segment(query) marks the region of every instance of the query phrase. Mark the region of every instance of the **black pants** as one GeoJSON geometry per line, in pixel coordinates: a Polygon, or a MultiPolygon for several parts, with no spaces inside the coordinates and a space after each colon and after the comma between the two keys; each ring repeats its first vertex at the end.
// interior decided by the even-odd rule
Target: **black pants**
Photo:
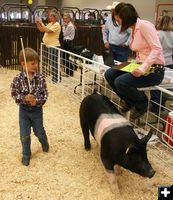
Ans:
{"type": "MultiPolygon", "coordinates": [[[[74,69],[73,65],[69,59],[69,55],[70,57],[69,53],[63,53],[63,61],[65,62],[63,62],[65,66],[65,73],[70,76],[73,76],[74,70],[74,69]]],[[[63,45],[64,43],[64,50],[71,51],[72,47],[72,41],[64,41],[63,45]]]]}

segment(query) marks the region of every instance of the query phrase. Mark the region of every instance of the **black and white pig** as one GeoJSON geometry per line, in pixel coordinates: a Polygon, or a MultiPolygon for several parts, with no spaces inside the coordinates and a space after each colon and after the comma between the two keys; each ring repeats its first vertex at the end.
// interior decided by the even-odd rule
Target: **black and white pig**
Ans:
{"type": "Polygon", "coordinates": [[[146,147],[147,143],[152,135],[151,130],[146,137],[139,139],[133,129],[128,120],[121,115],[117,109],[109,99],[106,96],[95,93],[84,98],[80,106],[80,122],[84,138],[84,146],[87,151],[91,149],[91,146],[89,136],[89,130],[92,135],[97,141],[100,145],[100,151],[101,159],[105,169],[105,171],[111,186],[112,192],[119,195],[119,189],[117,183],[116,173],[119,165],[144,177],[152,178],[155,173],[148,160],[146,151],[146,147]]]}

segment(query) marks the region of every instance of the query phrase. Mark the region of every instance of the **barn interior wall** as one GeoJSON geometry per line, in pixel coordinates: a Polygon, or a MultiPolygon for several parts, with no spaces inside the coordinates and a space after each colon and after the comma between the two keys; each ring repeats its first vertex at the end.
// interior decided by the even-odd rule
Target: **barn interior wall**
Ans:
{"type": "MultiPolygon", "coordinates": [[[[0,5],[3,5],[5,3],[21,3],[28,4],[28,0],[14,0],[16,1],[12,0],[0,0],[0,5]]],[[[46,0],[32,0],[33,4],[37,3],[39,5],[45,5],[46,4],[46,0]]],[[[56,1],[58,0],[54,0],[56,1]]]]}
{"type": "MultiPolygon", "coordinates": [[[[125,2],[130,3],[134,5],[140,17],[143,19],[150,20],[148,21],[154,22],[155,16],[155,14],[156,0],[147,0],[143,1],[135,0],[125,0],[122,2],[125,2]]],[[[108,0],[102,1],[98,0],[92,1],[94,0],[86,0],[88,1],[78,0],[79,1],[74,0],[68,1],[70,0],[62,0],[62,7],[69,6],[73,6],[77,7],[81,9],[86,8],[107,9],[105,8],[109,5],[112,5],[113,0],[108,0]]]]}
{"type": "MultiPolygon", "coordinates": [[[[172,17],[173,15],[173,5],[167,5],[165,6],[159,6],[158,15],[162,15],[162,11],[165,10],[169,11],[167,12],[169,13],[165,13],[172,17]]],[[[156,0],[156,6],[157,6],[160,4],[173,4],[173,0],[156,0]]],[[[157,11],[157,7],[156,8],[157,11]]]]}
{"type": "MultiPolygon", "coordinates": [[[[81,0],[75,1],[77,0],[50,0],[33,0],[33,4],[51,6],[55,6],[58,8],[70,6],[68,7],[78,7],[79,9],[88,8],[105,9],[108,5],[112,5],[113,0],[98,1],[98,0],[92,1],[94,0],[89,0],[85,1],[81,0]]],[[[135,0],[125,0],[122,2],[125,2],[130,3],[134,5],[139,15],[142,19],[145,19],[155,23],[155,22],[157,7],[158,4],[173,4],[173,1],[171,0],[147,0],[143,1],[135,0]]],[[[161,6],[159,9],[159,15],[161,15],[163,10],[169,10],[168,15],[173,16],[173,5],[171,6],[161,6]]],[[[0,5],[2,5],[5,3],[14,3],[14,0],[0,0],[0,5]]],[[[16,0],[15,3],[28,3],[28,0],[16,0]]]]}
{"type": "Polygon", "coordinates": [[[48,0],[45,0],[45,5],[54,6],[58,8],[61,8],[62,6],[62,0],[50,0],[52,1],[48,0]]]}

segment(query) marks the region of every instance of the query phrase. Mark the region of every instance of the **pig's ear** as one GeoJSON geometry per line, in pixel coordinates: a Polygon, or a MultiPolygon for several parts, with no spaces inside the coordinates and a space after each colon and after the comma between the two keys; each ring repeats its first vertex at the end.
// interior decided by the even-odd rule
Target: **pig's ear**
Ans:
{"type": "Polygon", "coordinates": [[[148,134],[140,140],[143,144],[147,144],[147,143],[151,137],[153,133],[153,131],[151,129],[148,134]]]}
{"type": "Polygon", "coordinates": [[[129,145],[126,150],[125,153],[127,155],[133,153],[136,149],[134,145],[129,145]]]}

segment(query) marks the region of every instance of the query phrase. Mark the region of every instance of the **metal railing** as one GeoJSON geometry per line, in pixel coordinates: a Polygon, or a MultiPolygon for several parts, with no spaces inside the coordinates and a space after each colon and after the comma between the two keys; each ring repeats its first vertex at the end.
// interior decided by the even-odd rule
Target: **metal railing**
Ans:
{"type": "MultiPolygon", "coordinates": [[[[100,57],[98,62],[88,59],[76,54],[57,48],[56,60],[51,58],[53,56],[50,50],[42,43],[41,66],[41,71],[46,77],[48,81],[60,88],[68,94],[70,98],[79,103],[86,96],[92,93],[96,89],[98,93],[108,96],[111,101],[119,108],[121,107],[119,97],[112,91],[107,83],[104,78],[104,73],[109,67],[101,63],[100,57]],[[71,65],[68,71],[73,70],[72,76],[66,73],[67,68],[71,65]],[[57,75],[58,79],[54,82],[51,78],[55,76],[55,73],[59,73],[57,75]],[[53,69],[55,65],[55,61],[57,64],[57,70],[53,69]]],[[[142,90],[146,92],[147,96],[150,97],[149,92],[152,89],[159,90],[161,93],[160,99],[160,103],[156,103],[159,107],[159,112],[157,113],[150,111],[150,107],[149,105],[146,114],[138,120],[132,121],[129,117],[130,112],[126,116],[136,131],[142,133],[144,136],[148,130],[152,129],[154,134],[152,143],[149,146],[150,155],[151,159],[154,159],[154,162],[158,163],[158,167],[164,168],[166,174],[169,175],[169,170],[173,170],[173,114],[171,118],[171,113],[173,113],[173,109],[168,98],[165,107],[161,103],[161,98],[165,93],[172,97],[173,102],[173,92],[165,88],[173,88],[173,84],[166,85],[161,85],[149,88],[143,88],[142,90]]],[[[149,99],[149,104],[150,106],[151,101],[149,99]]]]}
{"type": "MultiPolygon", "coordinates": [[[[21,49],[20,40],[20,36],[24,37],[23,38],[25,48],[26,47],[30,47],[37,51],[39,54],[40,50],[40,45],[42,40],[43,34],[37,29],[35,24],[30,26],[14,24],[15,25],[0,25],[0,33],[1,31],[0,38],[0,65],[4,66],[5,67],[13,69],[17,69],[19,64],[18,59],[19,52],[21,49]]],[[[100,26],[95,26],[77,25],[76,34],[75,33],[75,38],[73,41],[73,46],[76,46],[81,45],[85,47],[91,51],[97,54],[101,54],[104,49],[104,44],[103,44],[101,28],[100,26]]],[[[60,43],[63,44],[62,35],[61,33],[60,38],[60,43]]]]}

